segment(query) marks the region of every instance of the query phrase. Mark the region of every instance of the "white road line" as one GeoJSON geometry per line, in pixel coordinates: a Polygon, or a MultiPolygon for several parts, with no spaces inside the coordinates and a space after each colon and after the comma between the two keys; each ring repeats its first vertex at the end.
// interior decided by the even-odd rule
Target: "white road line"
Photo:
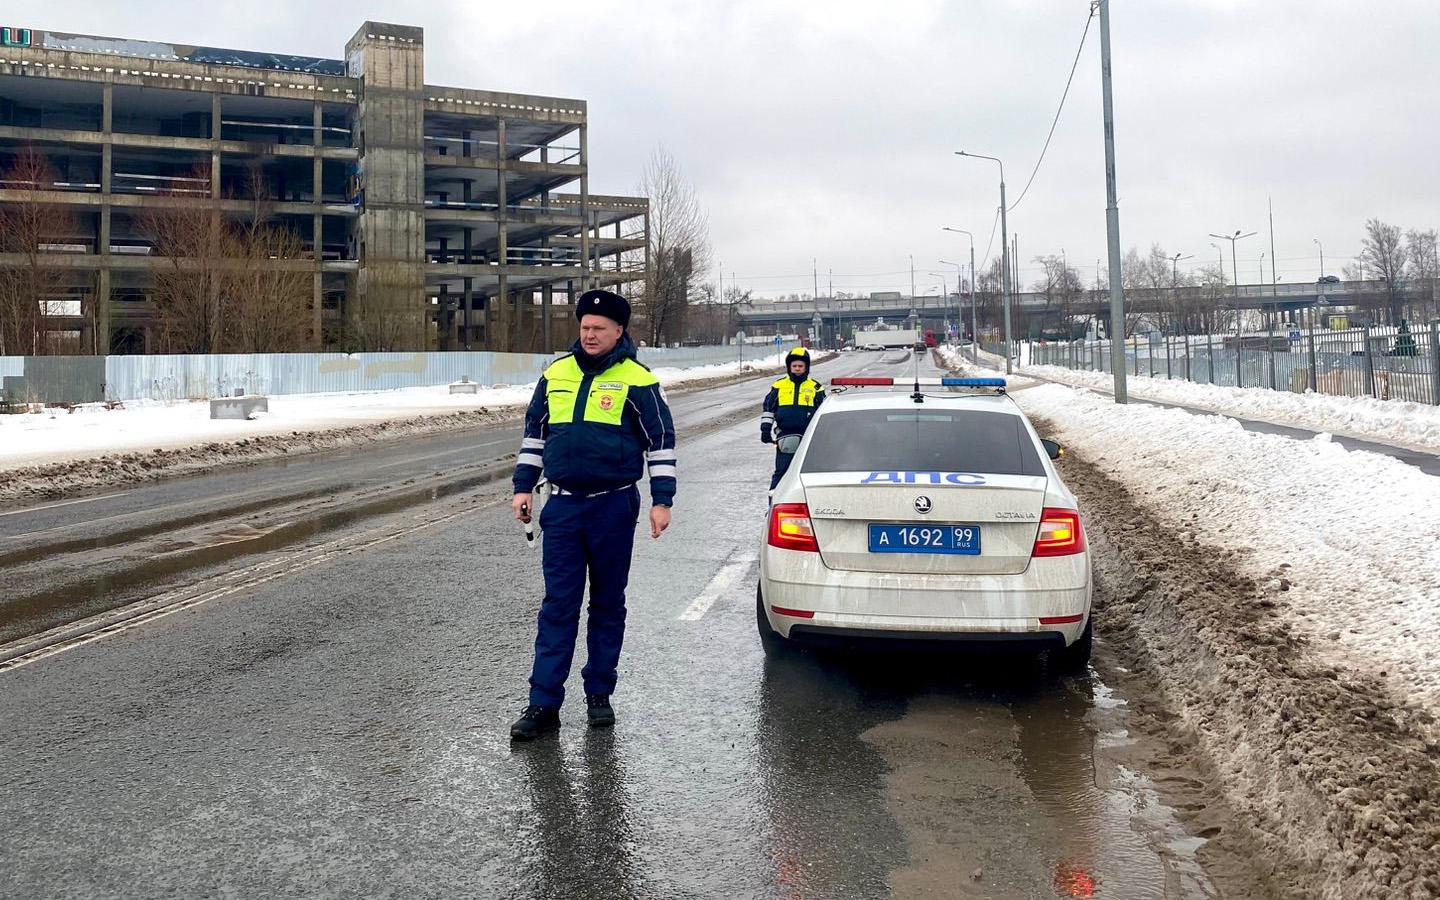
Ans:
{"type": "Polygon", "coordinates": [[[72,505],[95,502],[122,496],[133,492],[132,490],[118,493],[88,498],[60,502],[36,507],[32,507],[4,512],[0,512],[0,518],[11,516],[32,513],[72,505]]]}
{"type": "Polygon", "coordinates": [[[746,573],[756,560],[749,556],[728,560],[713,577],[706,587],[677,619],[681,621],[698,621],[706,614],[716,601],[726,594],[746,573]]]}

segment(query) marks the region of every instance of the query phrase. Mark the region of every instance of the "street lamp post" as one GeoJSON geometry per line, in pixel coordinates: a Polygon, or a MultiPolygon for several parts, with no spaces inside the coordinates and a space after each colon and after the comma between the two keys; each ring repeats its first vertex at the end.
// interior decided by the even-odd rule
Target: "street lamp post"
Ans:
{"type": "MultiPolygon", "coordinates": [[[[1232,270],[1234,281],[1235,300],[1234,305],[1237,321],[1236,325],[1237,333],[1237,368],[1240,360],[1239,345],[1239,336],[1241,329],[1240,301],[1238,275],[1238,258],[1236,254],[1236,244],[1239,240],[1254,236],[1256,232],[1243,233],[1238,228],[1233,235],[1221,235],[1212,233],[1208,236],[1230,241],[1232,246],[1232,270]]],[[[1237,386],[1241,386],[1238,374],[1237,375],[1237,386]]],[[[1221,265],[1223,269],[1223,251],[1221,257],[1221,265]]]]}
{"type": "Polygon", "coordinates": [[[1323,244],[1318,238],[1313,238],[1312,242],[1316,244],[1319,249],[1319,262],[1320,270],[1319,274],[1321,280],[1325,274],[1324,269],[1323,244]]]}
{"type": "MultiPolygon", "coordinates": [[[[1193,255],[1183,255],[1178,252],[1169,260],[1172,262],[1172,290],[1174,293],[1174,300],[1176,311],[1180,309],[1178,289],[1178,262],[1193,258],[1193,255]]],[[[1186,326],[1186,331],[1188,334],[1188,325],[1182,322],[1182,326],[1186,326]]]]}
{"type": "Polygon", "coordinates": [[[1012,290],[1010,274],[1010,268],[1006,196],[1003,163],[999,158],[956,150],[956,155],[967,157],[986,159],[997,162],[1000,168],[1000,210],[1002,246],[1002,288],[1004,312],[1005,359],[1006,373],[1012,374],[1011,343],[1011,296],[1012,290]]]}
{"type": "Polygon", "coordinates": [[[947,226],[942,229],[951,232],[964,234],[969,238],[970,246],[970,288],[971,310],[971,335],[972,357],[978,366],[978,328],[976,308],[977,304],[976,290],[977,276],[975,265],[974,234],[968,231],[947,226]]]}
{"type": "MultiPolygon", "coordinates": [[[[1235,294],[1237,309],[1239,304],[1238,259],[1236,255],[1236,244],[1239,240],[1254,236],[1257,232],[1244,233],[1240,230],[1236,230],[1233,235],[1221,235],[1212,233],[1208,236],[1230,241],[1232,246],[1232,271],[1234,279],[1235,294]]],[[[1223,252],[1220,262],[1223,268],[1223,252]]]]}

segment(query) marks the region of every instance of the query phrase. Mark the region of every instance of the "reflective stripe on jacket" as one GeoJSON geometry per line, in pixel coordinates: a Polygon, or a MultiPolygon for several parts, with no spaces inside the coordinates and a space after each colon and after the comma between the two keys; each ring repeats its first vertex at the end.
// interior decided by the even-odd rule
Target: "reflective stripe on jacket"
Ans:
{"type": "Polygon", "coordinates": [[[531,492],[543,472],[554,485],[576,493],[592,493],[627,486],[640,480],[649,471],[652,502],[672,505],[676,487],[675,435],[673,421],[657,378],[634,358],[634,348],[626,336],[603,370],[587,373],[573,354],[561,358],[548,366],[537,385],[526,416],[526,425],[513,481],[517,493],[531,492]]]}

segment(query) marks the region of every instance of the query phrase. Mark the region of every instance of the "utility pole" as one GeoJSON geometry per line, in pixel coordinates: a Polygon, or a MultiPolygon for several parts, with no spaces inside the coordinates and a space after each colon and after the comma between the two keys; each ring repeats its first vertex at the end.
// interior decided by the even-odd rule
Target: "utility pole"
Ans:
{"type": "MultiPolygon", "coordinates": [[[[1267,201],[1269,209],[1270,248],[1272,280],[1272,297],[1278,296],[1275,249],[1274,234],[1273,209],[1273,198],[1267,195],[1267,201]]],[[[1262,268],[1262,282],[1263,280],[1263,266],[1262,268]]]]}
{"type": "Polygon", "coordinates": [[[1106,215],[1110,286],[1110,338],[1115,403],[1128,404],[1127,368],[1124,362],[1125,318],[1122,282],[1115,156],[1110,27],[1109,22],[1109,0],[1097,0],[1100,21],[1102,85],[1107,204],[1106,215]]]}
{"type": "Polygon", "coordinates": [[[910,295],[912,299],[915,295],[915,273],[914,268],[913,255],[909,255],[910,269],[910,279],[911,293],[910,295]]]}
{"type": "Polygon", "coordinates": [[[819,306],[818,281],[818,260],[812,257],[812,296],[816,304],[817,311],[819,306]]]}

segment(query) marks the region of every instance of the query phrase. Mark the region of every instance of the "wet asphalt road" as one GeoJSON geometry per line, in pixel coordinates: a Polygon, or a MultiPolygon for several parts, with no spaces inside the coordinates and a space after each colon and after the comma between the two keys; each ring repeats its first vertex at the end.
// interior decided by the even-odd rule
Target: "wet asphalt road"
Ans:
{"type": "MultiPolygon", "coordinates": [[[[1127,731],[1126,702],[1094,677],[1058,679],[1035,661],[885,654],[788,653],[766,658],[755,633],[754,588],[770,458],[752,416],[686,441],[683,428],[739,401],[757,409],[762,385],[718,391],[681,414],[681,489],[672,530],[660,540],[637,539],[614,731],[590,732],[572,703],[560,737],[512,749],[506,727],[523,704],[541,582],[538,551],[526,549],[500,482],[364,523],[373,539],[321,557],[321,544],[291,552],[316,556],[306,568],[0,674],[0,896],[173,897],[220,896],[734,897],[1073,896],[1098,879],[1097,897],[1209,897],[1215,890],[1194,862],[1194,846],[1127,749],[1141,739],[1127,731]],[[679,618],[704,593],[718,598],[697,620],[679,618]]],[[[882,374],[901,366],[901,354],[854,354],[822,372],[882,374]]]]}

